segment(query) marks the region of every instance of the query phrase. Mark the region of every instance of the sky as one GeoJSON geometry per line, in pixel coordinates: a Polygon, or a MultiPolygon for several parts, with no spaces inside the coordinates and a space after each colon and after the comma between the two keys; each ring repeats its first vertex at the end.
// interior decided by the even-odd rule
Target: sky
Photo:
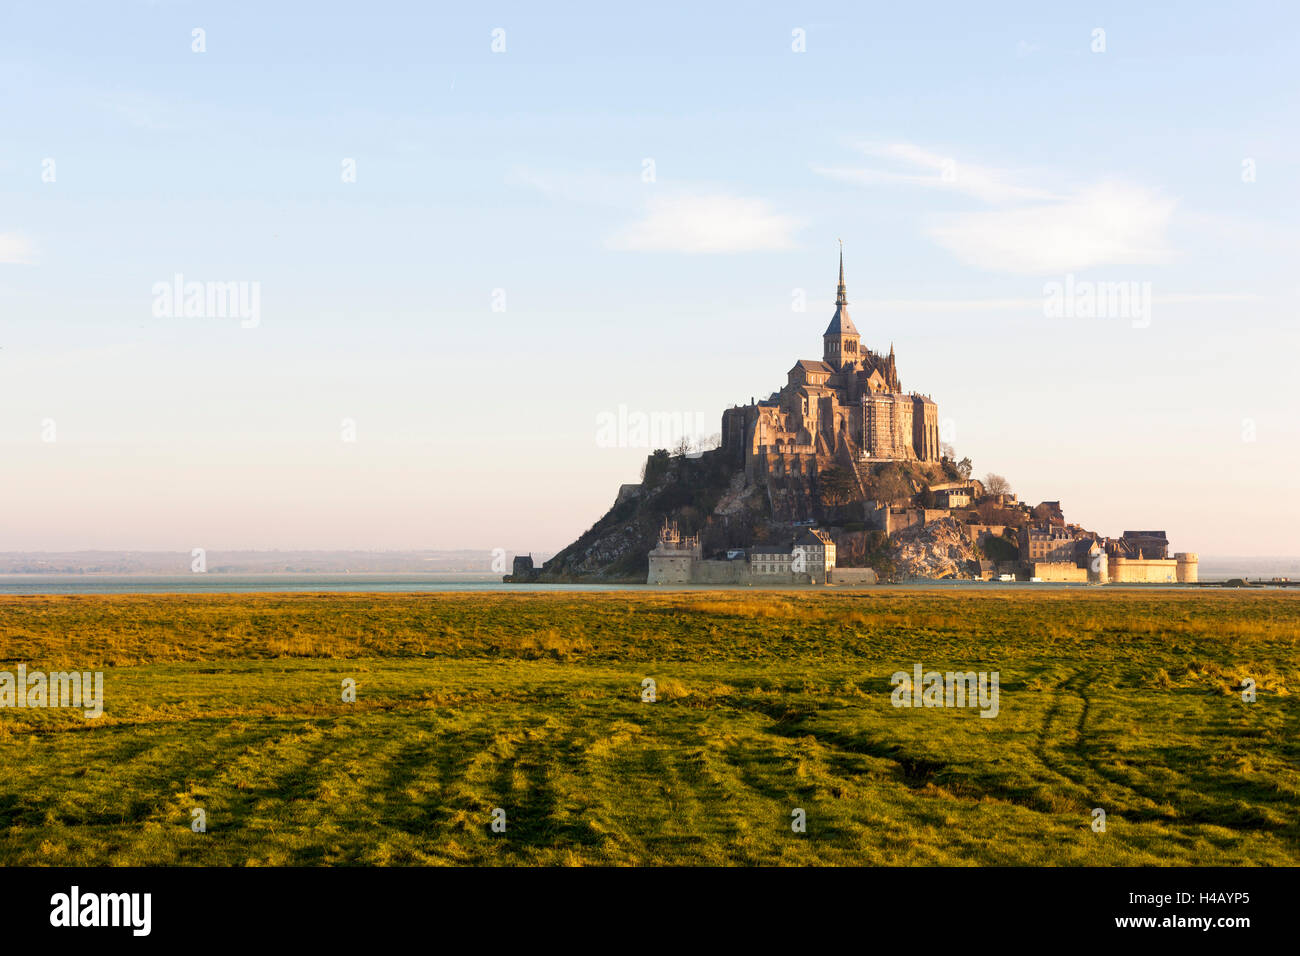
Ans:
{"type": "Polygon", "coordinates": [[[655,417],[703,436],[716,432],[723,409],[778,390],[796,359],[818,359],[834,299],[841,239],[852,319],[870,348],[895,348],[902,385],[936,400],[945,441],[1029,500],[1061,499],[1067,518],[1104,534],[1163,527],[1175,549],[1222,555],[1299,553],[1297,374],[1300,212],[1299,8],[1290,3],[562,4],[35,2],[5,0],[0,18],[0,549],[559,549],[595,523],[651,450],[634,423],[655,417]]]}

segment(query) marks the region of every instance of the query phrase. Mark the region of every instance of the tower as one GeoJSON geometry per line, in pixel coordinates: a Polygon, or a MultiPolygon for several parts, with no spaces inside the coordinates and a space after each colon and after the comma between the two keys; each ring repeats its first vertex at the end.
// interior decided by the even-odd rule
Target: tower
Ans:
{"type": "Polygon", "coordinates": [[[893,343],[891,341],[890,352],[884,364],[884,375],[888,389],[894,393],[900,393],[902,389],[897,375],[896,362],[893,343]]]}
{"type": "Polygon", "coordinates": [[[846,365],[854,365],[860,361],[860,336],[848,313],[841,241],[839,277],[835,313],[823,336],[824,344],[824,361],[837,371],[846,365]]]}

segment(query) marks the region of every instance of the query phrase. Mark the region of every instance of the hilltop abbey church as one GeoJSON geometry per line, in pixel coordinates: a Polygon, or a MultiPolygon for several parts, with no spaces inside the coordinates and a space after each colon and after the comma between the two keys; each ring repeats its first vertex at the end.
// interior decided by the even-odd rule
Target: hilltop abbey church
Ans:
{"type": "Polygon", "coordinates": [[[725,410],[722,423],[722,446],[736,454],[743,448],[746,477],[809,476],[817,473],[819,461],[838,460],[850,463],[896,460],[938,461],[940,455],[937,405],[926,395],[902,392],[892,343],[887,357],[865,347],[848,313],[842,249],[835,312],[823,336],[822,360],[799,360],[789,372],[787,385],[768,399],[725,410]]]}
{"type": "MultiPolygon", "coordinates": [[[[892,344],[887,357],[862,346],[860,336],[849,315],[841,249],[835,312],[823,336],[823,360],[799,360],[789,371],[786,385],[767,399],[724,411],[722,423],[722,451],[744,466],[746,480],[765,485],[776,522],[811,526],[814,482],[824,467],[838,461],[861,482],[861,467],[874,462],[895,460],[938,461],[940,457],[937,406],[928,396],[902,391],[892,344]]],[[[835,568],[835,544],[827,533],[810,528],[790,546],[751,548],[747,561],[704,560],[698,537],[680,536],[675,525],[666,523],[649,558],[649,583],[820,583],[853,578],[856,583],[875,582],[874,572],[860,569],[840,571],[835,568]]]]}
{"type": "MultiPolygon", "coordinates": [[[[1124,583],[1196,583],[1199,557],[1193,552],[1170,553],[1165,531],[1130,531],[1111,539],[1065,519],[1059,500],[1031,506],[1006,489],[992,490],[969,476],[969,460],[956,465],[941,453],[937,406],[928,395],[903,391],[892,344],[887,355],[865,347],[849,314],[841,248],[835,311],[824,333],[822,360],[800,360],[789,370],[786,384],[766,399],[723,411],[720,448],[691,455],[681,452],[679,469],[650,478],[650,463],[668,454],[659,450],[647,462],[641,485],[624,485],[606,517],[554,559],[555,576],[626,569],[649,542],[648,516],[664,521],[648,559],[648,583],[763,586],[872,584],[877,580],[874,568],[851,565],[872,561],[895,577],[951,577],[1087,584],[1124,583]],[[684,460],[708,455],[708,461],[697,468],[684,460]],[[884,541],[865,538],[867,532],[883,533],[884,541]],[[851,566],[836,563],[841,553],[851,566]]],[[[514,580],[536,580],[529,558],[526,565],[514,580]]]]}

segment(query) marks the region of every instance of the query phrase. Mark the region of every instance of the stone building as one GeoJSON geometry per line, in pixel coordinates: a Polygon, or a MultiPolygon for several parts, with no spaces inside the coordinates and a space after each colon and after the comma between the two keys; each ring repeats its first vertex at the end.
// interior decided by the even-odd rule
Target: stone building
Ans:
{"type": "Polygon", "coordinates": [[[517,555],[513,558],[512,573],[503,578],[503,583],[532,583],[538,579],[539,571],[534,565],[531,553],[526,556],[517,555]]]}
{"type": "Polygon", "coordinates": [[[793,553],[789,547],[761,545],[750,548],[750,568],[753,578],[761,583],[765,582],[772,583],[782,582],[792,575],[793,553]]]}
{"type": "Polygon", "coordinates": [[[1131,531],[1126,530],[1114,544],[1113,552],[1120,557],[1146,559],[1166,559],[1168,555],[1168,540],[1164,530],[1131,531]]]}
{"type": "Polygon", "coordinates": [[[649,554],[649,584],[690,584],[695,577],[694,565],[702,559],[702,551],[698,536],[683,536],[679,532],[676,524],[665,521],[656,546],[649,554]]]}
{"type": "Polygon", "coordinates": [[[1076,526],[1062,526],[1049,521],[1021,528],[1019,534],[1019,554],[1023,575],[1045,581],[1085,581],[1092,584],[1121,583],[1198,583],[1199,555],[1189,552],[1180,552],[1169,557],[1167,536],[1164,531],[1125,531],[1121,538],[1109,539],[1085,532],[1079,534],[1076,526]]]}
{"type": "MultiPolygon", "coordinates": [[[[779,586],[829,583],[835,568],[836,546],[829,534],[818,529],[804,529],[791,545],[760,545],[750,548],[743,560],[729,554],[727,559],[703,559],[698,537],[681,535],[675,524],[666,521],[656,546],[649,554],[648,584],[722,584],[779,586]]],[[[866,583],[854,578],[853,583],[866,583]]]]}
{"type": "Polygon", "coordinates": [[[1024,562],[1069,563],[1073,565],[1076,561],[1078,548],[1074,537],[1066,528],[1053,524],[1021,527],[1019,534],[1020,557],[1024,562]]]}
{"type": "Polygon", "coordinates": [[[972,501],[971,492],[966,489],[942,489],[934,492],[934,496],[936,507],[944,509],[954,509],[970,507],[972,501]]]}
{"type": "Polygon", "coordinates": [[[892,345],[887,355],[865,347],[848,311],[842,253],[835,312],[823,336],[823,357],[819,360],[800,360],[787,372],[787,384],[768,399],[725,410],[721,427],[722,447],[744,462],[746,477],[805,486],[831,461],[853,464],[890,460],[938,461],[940,455],[937,405],[926,395],[903,392],[892,345]]]}
{"type": "Polygon", "coordinates": [[[829,534],[818,529],[808,528],[796,539],[793,549],[793,570],[797,573],[804,573],[810,576],[812,583],[822,584],[827,583],[829,573],[834,569],[836,560],[836,545],[829,534]]]}

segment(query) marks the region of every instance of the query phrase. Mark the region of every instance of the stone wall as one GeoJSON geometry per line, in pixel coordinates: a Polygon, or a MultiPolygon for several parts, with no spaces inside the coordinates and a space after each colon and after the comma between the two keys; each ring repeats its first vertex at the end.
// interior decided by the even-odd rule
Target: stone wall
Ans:
{"type": "Polygon", "coordinates": [[[982,544],[985,539],[990,536],[1001,539],[1007,526],[1000,525],[974,524],[965,526],[966,531],[972,543],[977,545],[982,544]]]}
{"type": "Polygon", "coordinates": [[[1172,583],[1177,581],[1177,561],[1173,559],[1137,559],[1118,557],[1110,557],[1108,578],[1110,583],[1172,583]]]}
{"type": "Polygon", "coordinates": [[[835,585],[846,586],[872,585],[879,582],[875,571],[868,568],[845,568],[835,567],[828,572],[828,583],[835,585]]]}
{"type": "Polygon", "coordinates": [[[1044,582],[1067,582],[1088,583],[1088,570],[1070,563],[1058,562],[1034,562],[1030,569],[1031,577],[1035,577],[1044,582]]]}
{"type": "Polygon", "coordinates": [[[885,529],[886,533],[891,535],[903,529],[916,525],[924,524],[924,514],[922,510],[910,508],[896,509],[892,507],[886,507],[885,511],[886,521],[885,529]]]}
{"type": "Polygon", "coordinates": [[[740,559],[735,560],[702,560],[695,563],[694,570],[694,580],[690,583],[703,584],[745,584],[751,581],[748,561],[740,559]]]}
{"type": "Polygon", "coordinates": [[[648,584],[690,584],[692,579],[692,564],[695,558],[689,551],[662,553],[664,552],[652,551],[649,556],[649,565],[648,584]]]}

